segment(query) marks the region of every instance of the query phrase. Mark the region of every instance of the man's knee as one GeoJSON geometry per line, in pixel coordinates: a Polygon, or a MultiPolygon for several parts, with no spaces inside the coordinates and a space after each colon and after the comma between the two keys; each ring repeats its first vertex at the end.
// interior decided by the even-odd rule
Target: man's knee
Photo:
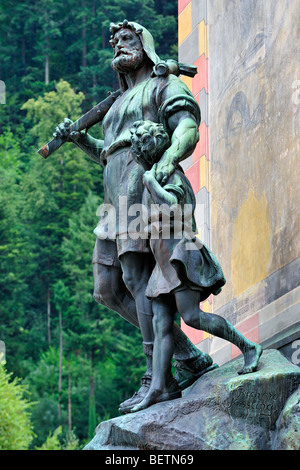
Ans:
{"type": "Polygon", "coordinates": [[[137,280],[134,274],[131,270],[127,269],[125,269],[122,276],[123,280],[124,283],[131,294],[134,294],[137,288],[137,280]]]}
{"type": "Polygon", "coordinates": [[[131,294],[135,297],[139,292],[142,288],[144,291],[144,286],[147,285],[150,275],[149,269],[149,265],[146,258],[141,255],[134,253],[128,253],[121,258],[121,262],[123,275],[122,276],[124,284],[131,294]]]}
{"type": "Polygon", "coordinates": [[[108,307],[110,306],[108,305],[113,303],[112,295],[111,284],[108,280],[102,280],[104,281],[95,283],[94,288],[93,296],[97,303],[104,305],[108,307]]]}
{"type": "Polygon", "coordinates": [[[93,293],[93,297],[96,301],[99,304],[103,305],[107,307],[108,305],[105,303],[103,298],[99,292],[95,291],[93,293]]]}
{"type": "Polygon", "coordinates": [[[117,292],[121,276],[120,274],[115,272],[118,268],[115,268],[111,266],[94,265],[94,291],[93,296],[97,303],[101,304],[109,308],[113,309],[117,303],[117,292]]]}

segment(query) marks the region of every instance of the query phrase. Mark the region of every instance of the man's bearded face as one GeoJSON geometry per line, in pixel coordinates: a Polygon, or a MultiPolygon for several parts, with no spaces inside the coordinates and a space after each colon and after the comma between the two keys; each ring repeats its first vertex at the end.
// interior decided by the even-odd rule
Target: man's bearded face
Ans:
{"type": "Polygon", "coordinates": [[[125,28],[118,31],[111,42],[114,50],[114,57],[112,63],[112,67],[115,71],[119,72],[124,73],[131,71],[140,69],[143,65],[145,54],[140,40],[138,36],[130,29],[125,28]]]}

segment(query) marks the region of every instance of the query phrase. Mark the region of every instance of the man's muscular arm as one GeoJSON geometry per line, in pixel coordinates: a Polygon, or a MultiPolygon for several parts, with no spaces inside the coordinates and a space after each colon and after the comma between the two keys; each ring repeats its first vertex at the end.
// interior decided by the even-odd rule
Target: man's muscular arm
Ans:
{"type": "Polygon", "coordinates": [[[58,125],[55,130],[54,137],[61,136],[67,137],[69,142],[72,142],[78,147],[82,150],[93,160],[98,163],[100,163],[100,155],[102,151],[103,147],[103,140],[96,139],[84,131],[79,132],[75,131],[70,133],[70,124],[72,124],[72,121],[66,118],[65,118],[64,122],[58,125]]]}
{"type": "Polygon", "coordinates": [[[171,139],[171,145],[164,153],[157,166],[156,175],[157,181],[163,184],[167,181],[168,177],[174,172],[176,165],[193,153],[199,138],[198,126],[194,117],[192,114],[185,111],[180,111],[169,117],[168,122],[169,128],[173,131],[171,139]]]}
{"type": "Polygon", "coordinates": [[[86,153],[91,159],[98,163],[100,163],[100,156],[103,149],[103,140],[96,139],[87,133],[82,132],[78,139],[72,139],[73,143],[86,153]]]}

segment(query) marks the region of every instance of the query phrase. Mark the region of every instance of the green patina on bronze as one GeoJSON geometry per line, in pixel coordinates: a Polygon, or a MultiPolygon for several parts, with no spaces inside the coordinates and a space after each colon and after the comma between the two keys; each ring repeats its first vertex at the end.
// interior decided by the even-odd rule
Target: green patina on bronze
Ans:
{"type": "Polygon", "coordinates": [[[211,294],[218,295],[226,281],[221,268],[214,254],[194,236],[176,239],[174,217],[168,221],[169,238],[162,237],[160,229],[157,238],[152,231],[152,223],[148,224],[148,236],[131,237],[130,229],[135,217],[129,211],[136,204],[147,206],[164,204],[168,208],[177,205],[185,217],[189,206],[189,219],[192,230],[196,231],[194,212],[196,202],[192,187],[180,167],[180,163],[193,153],[198,141],[201,116],[199,106],[189,89],[178,77],[181,72],[192,77],[196,71],[194,67],[172,61],[161,61],[155,51],[153,37],[147,29],[137,23],[125,20],[121,23],[111,25],[113,53],[112,66],[118,75],[121,88],[74,123],[68,119],[56,128],[53,141],[47,145],[53,151],[65,142],[72,142],[103,167],[103,178],[106,210],[100,211],[99,223],[95,231],[97,235],[93,258],[95,287],[94,294],[96,301],[114,310],[141,330],[146,361],[146,369],[140,390],[131,398],[120,405],[120,413],[143,409],[152,404],[181,396],[181,390],[215,367],[210,357],[197,349],[174,323],[174,315],[178,311],[186,323],[194,328],[201,329],[225,339],[240,347],[246,361],[240,373],[244,374],[256,370],[262,348],[247,340],[223,318],[203,312],[198,305],[211,294]],[[88,128],[100,122],[103,129],[104,140],[95,139],[87,132],[88,128]],[[171,372],[171,361],[173,354],[176,360],[176,379],[171,372]],[[115,217],[113,228],[108,224],[112,213],[115,217]]]}

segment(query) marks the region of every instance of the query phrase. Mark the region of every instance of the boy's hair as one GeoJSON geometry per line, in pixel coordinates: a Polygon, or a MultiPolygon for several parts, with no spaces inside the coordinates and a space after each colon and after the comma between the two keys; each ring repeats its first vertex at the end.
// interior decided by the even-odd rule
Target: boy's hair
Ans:
{"type": "Polygon", "coordinates": [[[170,144],[170,139],[162,124],[155,123],[150,121],[136,121],[130,130],[131,134],[131,147],[134,160],[139,163],[150,168],[159,161],[161,157],[170,144]]]}

